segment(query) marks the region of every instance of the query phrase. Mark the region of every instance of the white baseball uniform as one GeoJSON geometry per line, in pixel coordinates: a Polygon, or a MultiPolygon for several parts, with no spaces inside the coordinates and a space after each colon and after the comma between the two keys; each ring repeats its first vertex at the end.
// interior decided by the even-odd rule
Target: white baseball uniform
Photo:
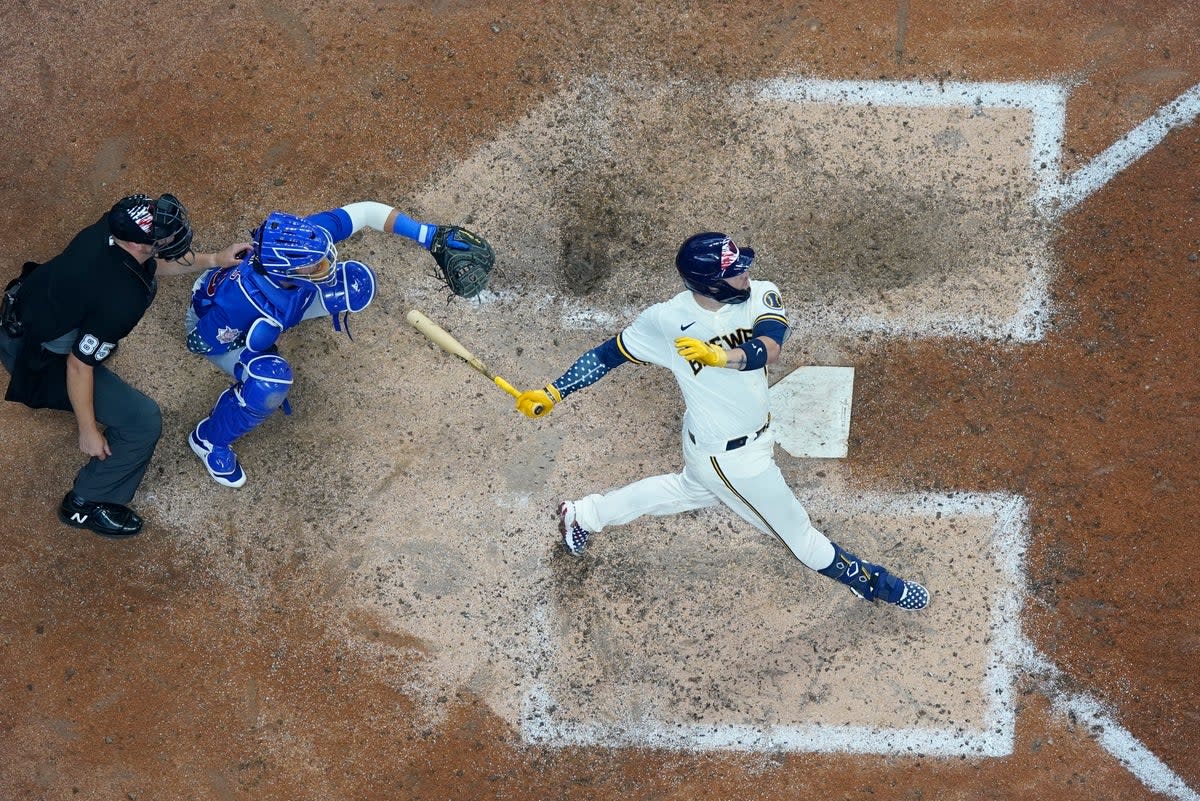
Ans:
{"type": "Polygon", "coordinates": [[[763,532],[779,537],[799,560],[816,571],[830,566],[835,555],[832,543],[814,527],[772,458],[775,441],[769,426],[769,395],[766,368],[750,371],[712,367],[685,360],[674,345],[677,338],[686,335],[731,349],[751,339],[756,321],[770,319],[788,323],[778,288],[771,281],[750,281],[751,297],[742,304],[724,304],[715,312],[701,307],[689,290],[643,311],[616,339],[621,352],[636,364],[655,364],[672,370],[686,403],[682,434],[683,472],[651,477],[607,493],[590,495],[574,503],[579,525],[592,532],[631,521],[643,515],[667,515],[723,503],[763,532]]]}

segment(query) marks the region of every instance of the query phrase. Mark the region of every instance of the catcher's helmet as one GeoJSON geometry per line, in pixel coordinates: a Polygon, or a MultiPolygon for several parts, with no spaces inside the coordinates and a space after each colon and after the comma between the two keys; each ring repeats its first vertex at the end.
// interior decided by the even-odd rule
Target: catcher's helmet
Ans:
{"type": "Polygon", "coordinates": [[[257,272],[273,277],[321,284],[334,278],[333,266],[338,256],[330,234],[324,229],[303,218],[274,210],[252,234],[255,243],[251,259],[252,266],[257,272]]]}
{"type": "Polygon", "coordinates": [[[722,303],[735,304],[745,302],[750,296],[750,289],[737,289],[722,279],[735,277],[748,271],[754,257],[754,251],[748,247],[739,248],[726,234],[715,232],[702,232],[689,237],[680,247],[676,257],[676,266],[687,289],[722,303]]]}
{"type": "Polygon", "coordinates": [[[130,242],[155,245],[155,254],[170,261],[185,255],[190,249],[193,236],[188,211],[176,197],[165,193],[155,200],[144,194],[134,194],[121,199],[109,211],[107,220],[110,232],[116,238],[130,242]]]}

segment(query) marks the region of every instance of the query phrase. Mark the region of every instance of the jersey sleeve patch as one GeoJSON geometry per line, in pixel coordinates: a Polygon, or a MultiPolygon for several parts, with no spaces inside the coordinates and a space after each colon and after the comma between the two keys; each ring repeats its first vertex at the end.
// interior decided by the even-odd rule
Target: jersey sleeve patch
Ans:
{"type": "Polygon", "coordinates": [[[779,289],[770,283],[763,293],[761,299],[761,305],[764,310],[756,316],[753,326],[754,337],[765,336],[773,340],[782,346],[788,337],[790,329],[790,324],[779,289]]]}

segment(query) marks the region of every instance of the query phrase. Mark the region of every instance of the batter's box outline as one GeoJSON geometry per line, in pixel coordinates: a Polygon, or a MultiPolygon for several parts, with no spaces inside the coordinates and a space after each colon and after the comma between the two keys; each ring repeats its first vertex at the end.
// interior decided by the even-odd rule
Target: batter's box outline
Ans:
{"type": "MultiPolygon", "coordinates": [[[[1028,511],[1025,499],[1008,493],[976,494],[966,493],[893,495],[870,493],[831,500],[843,511],[909,518],[962,517],[991,519],[990,541],[997,590],[991,597],[988,618],[991,632],[989,656],[979,675],[980,693],[987,705],[978,728],[853,726],[801,723],[762,728],[750,724],[694,725],[678,721],[646,719],[588,723],[555,719],[559,704],[544,682],[530,682],[521,703],[520,735],[527,743],[557,747],[579,746],[638,747],[694,751],[710,750],[990,757],[1012,754],[1015,731],[1014,681],[1018,668],[1028,660],[1029,649],[1020,631],[1020,613],[1024,597],[1024,557],[1027,547],[1028,511]]],[[[536,608],[532,625],[534,636],[534,660],[541,670],[555,671],[556,648],[550,634],[552,609],[545,602],[536,608]]],[[[880,608],[883,614],[896,611],[880,608]]]]}
{"type": "MultiPolygon", "coordinates": [[[[1058,219],[1159,143],[1172,128],[1191,123],[1200,113],[1200,84],[1189,89],[1069,176],[1062,172],[1068,87],[1052,82],[976,82],[858,81],[780,78],[745,85],[741,90],[763,102],[815,103],[886,108],[967,108],[980,115],[987,109],[1018,109],[1029,113],[1031,118],[1028,146],[1029,170],[1035,186],[1032,207],[1047,222],[1058,219]]],[[[1046,335],[1050,277],[1044,264],[1030,262],[1020,286],[1021,300],[1010,318],[996,321],[968,319],[896,322],[868,316],[844,320],[841,325],[850,330],[917,336],[967,336],[974,334],[993,339],[1022,342],[1041,341],[1046,335]]]]}
{"type": "Polygon", "coordinates": [[[1200,84],[1195,85],[1163,107],[1069,176],[1062,175],[1062,155],[1069,90],[1065,85],[1048,82],[948,82],[860,81],[778,78],[755,85],[759,99],[770,101],[831,103],[888,107],[947,107],[1024,109],[1031,112],[1030,167],[1038,185],[1034,204],[1047,218],[1056,218],[1070,210],[1159,143],[1172,128],[1189,124],[1200,115],[1200,84]]]}

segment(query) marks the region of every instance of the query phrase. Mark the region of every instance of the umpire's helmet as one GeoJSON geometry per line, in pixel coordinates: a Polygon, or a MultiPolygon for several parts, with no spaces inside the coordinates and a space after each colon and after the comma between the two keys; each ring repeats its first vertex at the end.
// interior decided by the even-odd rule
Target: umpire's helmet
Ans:
{"type": "Polygon", "coordinates": [[[170,194],[164,194],[155,200],[144,194],[134,194],[121,199],[109,211],[107,220],[110,232],[116,238],[130,242],[155,245],[155,254],[165,259],[174,260],[190,252],[193,235],[188,211],[176,197],[170,194]]]}
{"type": "Polygon", "coordinates": [[[274,210],[253,233],[254,247],[251,262],[255,271],[272,277],[318,283],[329,281],[334,277],[333,267],[337,258],[337,251],[330,234],[323,228],[303,218],[274,210]]]}
{"type": "Polygon", "coordinates": [[[754,257],[754,251],[748,247],[739,248],[726,234],[715,232],[702,232],[689,237],[680,247],[676,257],[676,266],[687,289],[722,303],[735,304],[746,302],[750,294],[749,289],[737,289],[724,280],[743,274],[748,270],[754,257]]]}

